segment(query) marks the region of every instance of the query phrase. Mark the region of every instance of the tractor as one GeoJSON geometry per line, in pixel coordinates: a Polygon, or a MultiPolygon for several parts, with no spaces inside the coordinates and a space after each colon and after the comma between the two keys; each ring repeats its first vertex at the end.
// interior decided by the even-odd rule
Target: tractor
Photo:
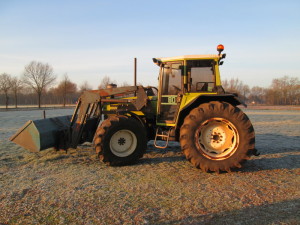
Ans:
{"type": "Polygon", "coordinates": [[[153,58],[153,62],[159,67],[159,82],[158,87],[149,87],[138,86],[118,87],[111,85],[106,89],[85,91],[79,98],[73,115],[28,121],[10,140],[34,152],[40,151],[52,147],[67,150],[85,142],[92,142],[96,152],[102,162],[112,166],[120,166],[132,164],[142,157],[147,148],[147,141],[152,140],[156,148],[166,148],[171,140],[179,142],[184,155],[194,166],[206,172],[229,172],[235,168],[241,168],[242,164],[253,155],[258,155],[255,145],[255,131],[247,115],[237,106],[246,104],[235,93],[226,93],[221,84],[219,66],[223,64],[226,54],[222,54],[224,46],[219,44],[217,48],[218,54],[212,55],[185,55],[176,57],[160,58],[153,58]]]}

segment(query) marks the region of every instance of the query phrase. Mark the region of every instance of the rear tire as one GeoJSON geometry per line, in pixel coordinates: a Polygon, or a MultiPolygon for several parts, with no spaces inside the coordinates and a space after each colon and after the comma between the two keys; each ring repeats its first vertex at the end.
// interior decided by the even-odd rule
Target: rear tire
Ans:
{"type": "Polygon", "coordinates": [[[96,152],[101,160],[106,163],[112,166],[119,166],[131,164],[135,162],[143,156],[147,147],[147,140],[146,133],[145,129],[140,122],[133,118],[124,116],[114,116],[104,120],[97,130],[94,140],[95,148],[96,152]]]}
{"type": "Polygon", "coordinates": [[[213,102],[203,104],[192,110],[185,119],[180,131],[180,142],[182,150],[186,157],[195,167],[200,168],[205,172],[212,171],[218,172],[223,171],[231,172],[231,168],[240,168],[243,162],[250,158],[250,156],[255,150],[255,136],[253,127],[249,119],[239,108],[235,107],[228,103],[215,101],[213,102]]]}

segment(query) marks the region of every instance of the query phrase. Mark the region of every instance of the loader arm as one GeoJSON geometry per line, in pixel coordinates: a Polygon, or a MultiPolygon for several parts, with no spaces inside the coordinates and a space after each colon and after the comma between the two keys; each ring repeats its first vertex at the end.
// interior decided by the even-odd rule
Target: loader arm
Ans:
{"type": "Polygon", "coordinates": [[[84,92],[80,97],[71,120],[69,131],[67,133],[68,136],[62,135],[63,140],[59,142],[64,144],[59,148],[76,148],[80,143],[87,142],[92,142],[95,132],[102,118],[103,120],[102,115],[106,113],[102,111],[105,104],[116,103],[122,103],[126,104],[130,103],[135,110],[139,110],[145,106],[147,102],[147,97],[144,88],[140,86],[130,86],[128,87],[113,88],[98,90],[93,90],[84,92]],[[132,93],[136,93],[137,97],[133,99],[128,99],[120,98],[126,95],[130,94],[132,93]]]}

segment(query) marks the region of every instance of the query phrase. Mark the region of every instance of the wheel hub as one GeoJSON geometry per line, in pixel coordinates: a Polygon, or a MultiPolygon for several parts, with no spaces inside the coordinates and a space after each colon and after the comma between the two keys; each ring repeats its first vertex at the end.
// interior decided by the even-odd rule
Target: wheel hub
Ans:
{"type": "Polygon", "coordinates": [[[126,157],[132,154],[136,148],[137,146],[137,138],[135,134],[132,131],[125,129],[118,131],[111,136],[110,143],[110,148],[113,154],[119,157],[126,157]]]}
{"type": "Polygon", "coordinates": [[[213,140],[213,142],[215,142],[220,143],[218,142],[223,140],[221,139],[222,137],[219,132],[217,135],[215,131],[215,134],[213,134],[211,135],[213,140]]]}
{"type": "Polygon", "coordinates": [[[204,121],[199,127],[196,132],[195,137],[196,145],[198,149],[205,157],[216,160],[222,160],[227,158],[231,156],[236,150],[238,146],[239,140],[238,132],[235,126],[229,121],[225,119],[221,118],[211,118],[211,119],[204,121]]]}
{"type": "Polygon", "coordinates": [[[119,145],[124,145],[126,143],[126,139],[122,137],[122,138],[119,139],[118,142],[119,145]]]}

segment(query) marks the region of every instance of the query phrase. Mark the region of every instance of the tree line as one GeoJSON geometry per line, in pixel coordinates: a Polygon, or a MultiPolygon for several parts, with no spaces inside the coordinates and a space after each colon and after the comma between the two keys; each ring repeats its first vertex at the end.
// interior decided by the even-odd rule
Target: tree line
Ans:
{"type": "MultiPolygon", "coordinates": [[[[33,61],[24,67],[23,74],[19,77],[4,73],[0,74],[0,105],[5,105],[7,109],[9,105],[14,105],[16,108],[19,105],[36,105],[40,108],[42,103],[45,104],[60,104],[65,107],[68,104],[75,104],[81,93],[92,88],[86,80],[79,86],[70,80],[67,74],[64,74],[62,78],[55,87],[57,78],[54,74],[52,66],[47,63],[33,61]]],[[[228,79],[222,80],[222,85],[226,92],[236,93],[248,104],[288,105],[300,105],[300,82],[298,78],[294,77],[285,76],[283,77],[274,79],[269,87],[266,88],[257,86],[250,87],[237,78],[228,79]]],[[[104,76],[100,82],[98,89],[104,89],[108,84],[117,82],[111,80],[109,76],[104,76]]],[[[130,86],[128,83],[124,82],[118,86],[130,86]]]]}
{"type": "Polygon", "coordinates": [[[282,76],[284,77],[273,79],[271,85],[266,88],[258,86],[250,87],[237,78],[233,78],[228,80],[223,80],[222,85],[225,90],[229,92],[237,93],[239,97],[243,100],[248,104],[255,104],[278,105],[300,105],[300,80],[296,77],[282,76]]]}
{"type": "MultiPolygon", "coordinates": [[[[42,104],[47,105],[55,105],[60,104],[64,107],[69,104],[75,104],[79,97],[84,91],[92,89],[91,85],[85,80],[81,85],[77,86],[77,84],[71,81],[68,75],[64,74],[62,78],[55,87],[57,78],[54,74],[53,67],[47,63],[44,63],[33,61],[26,65],[22,74],[22,75],[18,77],[5,73],[0,74],[0,105],[5,105],[7,109],[9,105],[14,105],[16,108],[20,105],[36,105],[40,108],[42,104]]],[[[97,89],[102,89],[111,83],[117,83],[111,80],[109,76],[104,76],[97,89]]],[[[125,82],[119,86],[130,86],[125,82]]]]}

